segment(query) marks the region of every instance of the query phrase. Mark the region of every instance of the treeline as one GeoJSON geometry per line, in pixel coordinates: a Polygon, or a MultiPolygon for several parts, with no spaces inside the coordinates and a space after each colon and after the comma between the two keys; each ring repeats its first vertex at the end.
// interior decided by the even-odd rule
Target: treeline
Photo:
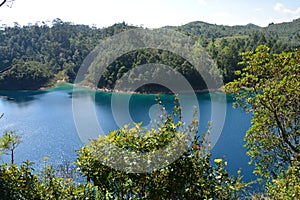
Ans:
{"type": "Polygon", "coordinates": [[[83,25],[77,25],[67,22],[63,22],[59,19],[53,20],[51,27],[47,25],[32,25],[22,27],[16,23],[14,27],[3,27],[0,31],[0,71],[4,71],[0,77],[0,89],[37,89],[43,86],[51,84],[59,79],[72,82],[73,81],[80,66],[84,59],[95,46],[100,39],[116,34],[127,29],[134,28],[121,23],[104,29],[99,29],[83,25]]]}
{"type": "Polygon", "coordinates": [[[268,46],[260,45],[253,51],[242,52],[245,69],[234,72],[240,77],[225,85],[224,89],[228,93],[235,94],[235,101],[234,106],[239,106],[245,110],[252,113],[251,126],[245,134],[245,146],[250,159],[250,164],[254,164],[255,168],[253,172],[259,177],[254,182],[244,183],[239,170],[236,174],[229,174],[226,168],[226,162],[219,158],[212,161],[210,151],[209,130],[199,136],[197,113],[193,114],[194,119],[189,125],[182,121],[182,109],[179,103],[179,99],[175,96],[173,112],[168,113],[164,108],[161,100],[157,96],[157,102],[160,106],[161,113],[154,128],[143,129],[140,122],[131,128],[127,125],[89,142],[78,151],[76,160],[73,167],[69,164],[61,166],[56,170],[45,162],[42,172],[35,172],[29,160],[18,166],[14,164],[14,151],[22,141],[21,137],[14,131],[5,131],[0,139],[0,154],[7,154],[11,156],[11,164],[0,164],[0,199],[240,199],[300,199],[300,153],[299,136],[300,84],[299,79],[300,67],[300,50],[296,51],[273,54],[268,46]],[[246,189],[254,183],[261,183],[262,193],[257,192],[247,193],[246,189]],[[78,180],[78,173],[81,173],[83,180],[78,180]]]}
{"type": "MultiPolygon", "coordinates": [[[[147,84],[137,88],[132,87],[137,82],[149,82],[157,80],[163,78],[170,80],[173,74],[172,69],[176,70],[186,78],[192,86],[194,90],[200,90],[207,89],[205,82],[201,76],[198,72],[197,69],[192,66],[192,64],[187,61],[183,58],[168,51],[153,49],[146,49],[142,50],[139,50],[127,53],[116,60],[103,71],[104,76],[101,77],[99,82],[97,83],[97,87],[100,88],[114,89],[117,82],[122,88],[120,89],[127,91],[135,91],[144,93],[159,92],[163,93],[166,92],[172,92],[167,88],[153,84],[147,84]],[[145,65],[150,63],[162,64],[160,67],[149,68],[145,69],[133,68],[136,66],[145,65]],[[125,81],[121,79],[123,75],[127,73],[128,72],[126,76],[125,81]],[[171,68],[163,67],[164,65],[171,68]]],[[[87,81],[92,81],[96,79],[100,76],[94,71],[98,71],[97,67],[91,67],[89,70],[89,74],[87,77],[87,81]]]]}
{"type": "MultiPolygon", "coordinates": [[[[56,81],[61,80],[73,82],[84,59],[95,47],[103,39],[129,29],[139,28],[124,23],[116,24],[110,27],[100,29],[83,25],[77,25],[57,19],[53,21],[51,27],[45,24],[41,25],[31,25],[22,27],[16,23],[14,27],[3,27],[0,31],[0,71],[2,71],[0,78],[0,89],[37,89],[41,87],[53,85],[56,81]]],[[[178,27],[164,27],[168,29],[177,30],[185,34],[193,37],[198,44],[205,48],[215,62],[222,73],[225,84],[235,78],[234,71],[243,67],[236,64],[241,61],[240,52],[253,50],[260,44],[264,44],[270,47],[272,53],[278,53],[284,51],[290,51],[300,46],[298,37],[300,30],[298,25],[300,20],[299,19],[289,23],[271,24],[265,28],[261,28],[251,24],[244,26],[222,26],[209,24],[202,22],[194,22],[178,27]]],[[[173,67],[185,76],[191,83],[194,89],[204,89],[207,87],[199,75],[192,70],[192,66],[182,58],[167,52],[146,49],[143,51],[132,52],[123,56],[109,66],[107,71],[100,81],[98,87],[110,89],[114,87],[117,80],[126,72],[134,66],[149,63],[156,63],[167,64],[173,67]]],[[[90,69],[87,80],[96,74],[92,72],[97,69],[90,69]]],[[[139,90],[142,91],[151,91],[154,87],[146,87],[139,90]]],[[[135,77],[131,81],[140,79],[144,77],[135,77]]]]}
{"type": "Polygon", "coordinates": [[[231,37],[235,36],[239,37],[243,37],[248,36],[256,32],[259,32],[267,35],[271,35],[282,42],[289,44],[292,48],[296,48],[300,43],[298,37],[299,37],[299,33],[300,19],[296,19],[291,22],[286,22],[277,24],[271,23],[266,27],[260,27],[253,24],[249,24],[244,26],[228,26],[212,24],[207,23],[199,21],[195,22],[192,22],[182,26],[173,27],[173,26],[166,27],[166,28],[178,30],[187,34],[194,36],[198,36],[202,38],[209,38],[211,39],[231,37]]]}

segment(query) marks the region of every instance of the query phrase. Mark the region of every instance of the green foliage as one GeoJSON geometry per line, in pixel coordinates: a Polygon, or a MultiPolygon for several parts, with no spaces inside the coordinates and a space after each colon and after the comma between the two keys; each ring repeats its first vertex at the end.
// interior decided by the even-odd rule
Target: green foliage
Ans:
{"type": "Polygon", "coordinates": [[[33,163],[26,161],[19,167],[14,164],[10,165],[6,164],[0,166],[0,199],[7,200],[7,199],[14,200],[16,199],[21,200],[37,199],[41,200],[58,199],[74,200],[75,199],[104,199],[101,193],[97,192],[97,187],[90,183],[82,184],[73,182],[71,179],[64,179],[55,175],[56,174],[51,165],[44,166],[44,170],[39,177],[32,167],[33,163]]]}
{"type": "Polygon", "coordinates": [[[60,166],[58,170],[54,170],[52,165],[44,165],[44,169],[40,175],[37,174],[32,167],[33,163],[29,161],[24,162],[22,165],[18,166],[14,164],[14,150],[21,142],[21,136],[16,134],[16,131],[5,131],[0,139],[0,148],[1,152],[11,154],[11,164],[4,164],[0,165],[0,200],[15,199],[25,199],[23,200],[32,199],[46,199],[44,200],[53,199],[103,199],[101,193],[97,192],[97,188],[90,183],[84,184],[76,183],[76,179],[72,179],[73,172],[68,164],[60,166]]]}
{"type": "Polygon", "coordinates": [[[238,35],[246,35],[254,31],[256,31],[260,29],[260,27],[252,24],[249,24],[245,26],[228,26],[212,24],[206,23],[207,22],[195,21],[197,22],[193,22],[177,27],[169,27],[186,33],[187,34],[194,36],[200,36],[203,38],[209,38],[207,39],[216,38],[221,38],[238,35]]]}
{"type": "Polygon", "coordinates": [[[52,74],[50,70],[49,63],[45,64],[38,62],[33,61],[23,62],[19,61],[18,63],[13,64],[13,65],[10,70],[6,71],[0,75],[0,83],[1,87],[0,88],[9,90],[10,89],[38,89],[41,87],[46,85],[50,78],[52,78],[52,74]]]}
{"type": "Polygon", "coordinates": [[[3,154],[10,154],[11,156],[11,162],[13,165],[14,161],[14,154],[15,150],[20,143],[22,142],[21,137],[21,136],[16,133],[16,130],[11,130],[13,131],[5,131],[0,139],[0,155],[3,154]]]}
{"type": "Polygon", "coordinates": [[[66,178],[61,177],[56,175],[56,173],[52,165],[45,165],[42,173],[39,178],[37,192],[39,199],[64,199],[68,200],[77,199],[103,199],[103,198],[99,192],[97,192],[97,187],[93,186],[94,185],[90,183],[82,184],[74,182],[70,177],[66,178]]]}
{"type": "Polygon", "coordinates": [[[267,27],[265,28],[267,32],[273,35],[278,35],[280,36],[282,41],[290,43],[293,48],[299,47],[299,35],[300,37],[299,30],[300,24],[300,20],[299,18],[292,21],[292,22],[277,24],[272,23],[267,27]]]}
{"type": "Polygon", "coordinates": [[[299,38],[299,19],[292,22],[277,24],[271,24],[267,27],[263,28],[250,24],[243,26],[227,26],[211,24],[203,22],[192,22],[182,26],[176,27],[168,27],[182,32],[195,38],[210,54],[210,55],[217,64],[222,73],[225,83],[232,81],[237,77],[234,72],[243,68],[243,66],[237,64],[241,61],[240,53],[245,51],[254,50],[259,45],[266,45],[270,47],[272,53],[278,53],[284,51],[289,51],[300,46],[299,38]]]}
{"type": "MultiPolygon", "coordinates": [[[[196,135],[198,128],[198,122],[196,117],[187,128],[182,121],[181,109],[176,98],[173,114],[168,114],[162,106],[161,123],[158,123],[156,128],[145,130],[138,123],[134,128],[125,127],[109,133],[107,136],[91,141],[90,145],[86,146],[79,150],[79,156],[76,163],[80,170],[86,178],[87,182],[83,184],[77,182],[76,178],[72,175],[74,172],[68,164],[60,167],[55,170],[52,165],[45,164],[41,173],[35,173],[32,167],[33,163],[26,161],[19,167],[14,164],[9,165],[5,164],[0,166],[0,199],[96,199],[208,199],[237,199],[240,191],[244,189],[248,184],[242,183],[240,175],[235,178],[231,177],[226,170],[226,163],[221,159],[215,159],[212,164],[207,137],[210,132],[204,133],[201,137],[196,135]],[[110,144],[116,145],[119,149],[136,153],[141,153],[154,152],[166,147],[166,154],[173,156],[172,151],[179,152],[185,150],[181,156],[172,163],[165,163],[165,167],[160,167],[160,162],[154,164],[155,160],[147,159],[146,162],[149,165],[144,173],[132,173],[130,168],[137,164],[130,158],[126,158],[122,156],[122,152],[110,152],[110,144]],[[128,167],[121,171],[111,167],[108,163],[113,162],[118,165],[123,162],[122,166],[128,167]],[[185,149],[191,135],[195,138],[189,149],[185,149]],[[99,158],[99,150],[104,152],[103,157],[99,158]]],[[[161,159],[165,159],[170,160],[169,155],[162,155],[161,159]]],[[[157,102],[161,105],[159,98],[157,102]]],[[[42,159],[46,162],[47,158],[42,159]]],[[[2,137],[5,138],[7,134],[2,137]]]]}
{"type": "MultiPolygon", "coordinates": [[[[137,88],[130,88],[130,86],[139,81],[147,82],[151,82],[151,80],[156,80],[162,73],[167,75],[172,74],[172,70],[170,68],[177,71],[187,79],[193,88],[195,90],[199,90],[208,89],[203,79],[195,68],[191,64],[181,57],[170,52],[161,50],[153,49],[143,49],[130,52],[118,58],[110,65],[105,69],[98,84],[96,84],[98,88],[102,88],[111,89],[115,88],[117,81],[120,81],[119,84],[122,85],[122,83],[119,79],[126,73],[129,73],[126,78],[128,88],[123,89],[130,91],[137,88]],[[138,68],[133,67],[146,64],[152,63],[165,65],[171,67],[168,69],[161,67],[156,67],[155,69],[151,69],[147,70],[144,68],[140,72],[138,68]]],[[[154,84],[149,84],[141,87],[137,89],[137,92],[155,93],[168,92],[170,91],[166,88],[160,87],[154,84]]],[[[86,80],[91,83],[95,82],[100,76],[97,72],[101,71],[97,68],[102,66],[97,63],[99,65],[91,65],[86,80]]],[[[101,52],[101,57],[104,54],[110,54],[113,52],[101,52]]],[[[218,76],[215,74],[210,75],[213,77],[218,76]]],[[[198,49],[201,47],[199,45],[198,49]]]]}
{"type": "Polygon", "coordinates": [[[110,27],[102,29],[97,29],[82,25],[76,25],[56,19],[52,23],[51,27],[45,24],[41,25],[30,25],[21,27],[16,23],[14,27],[2,27],[0,30],[0,72],[4,71],[0,76],[0,89],[35,89],[51,84],[55,84],[55,80],[67,80],[72,81],[76,76],[77,71],[81,65],[84,59],[101,39],[118,33],[127,29],[134,28],[123,23],[117,24],[110,27]]]}
{"type": "Polygon", "coordinates": [[[282,41],[278,36],[269,34],[266,32],[256,30],[251,32],[247,33],[247,35],[242,36],[236,35],[234,36],[215,39],[208,40],[209,42],[206,48],[210,54],[217,64],[223,75],[225,84],[239,77],[235,75],[235,71],[241,69],[245,66],[237,64],[242,61],[242,57],[240,55],[241,52],[253,50],[253,52],[258,45],[266,45],[270,47],[272,53],[278,53],[283,51],[287,51],[291,50],[291,45],[282,41]]]}
{"type": "MultiPolygon", "coordinates": [[[[226,163],[221,159],[216,159],[212,164],[207,137],[208,132],[201,136],[195,136],[191,148],[187,150],[174,162],[162,168],[157,167],[161,163],[153,164],[151,158],[145,161],[149,164],[143,173],[131,173],[131,167],[138,164],[138,160],[123,157],[122,151],[129,151],[135,153],[155,152],[166,146],[172,146],[172,141],[175,137],[182,142],[178,144],[179,148],[183,148],[188,135],[198,130],[198,121],[195,119],[186,130],[181,119],[181,108],[175,105],[174,111],[171,115],[164,113],[162,122],[158,124],[158,128],[145,130],[141,128],[140,124],[136,124],[136,127],[130,128],[126,126],[118,130],[110,132],[107,136],[92,140],[89,145],[85,146],[78,151],[79,156],[76,162],[82,172],[86,177],[88,182],[91,181],[96,185],[101,193],[105,194],[107,199],[215,199],[233,199],[238,197],[238,192],[247,185],[240,182],[241,177],[239,176],[235,179],[231,177],[225,169],[226,163]],[[121,151],[112,152],[112,145],[117,146],[121,151]],[[115,168],[108,166],[113,165],[115,168]],[[122,170],[118,170],[121,166],[122,170]]],[[[173,147],[168,150],[166,154],[171,153],[173,147]]]]}
{"type": "MultiPolygon", "coordinates": [[[[100,29],[83,25],[77,25],[57,19],[52,22],[52,27],[45,24],[41,25],[30,25],[22,27],[16,23],[14,27],[8,27],[4,25],[0,30],[0,72],[6,72],[0,74],[0,89],[35,89],[54,84],[58,81],[74,81],[78,70],[86,56],[91,52],[102,39],[116,34],[126,30],[137,28],[138,27],[129,26],[124,23],[116,24],[110,27],[100,29]]],[[[289,23],[273,24],[265,28],[261,28],[251,24],[244,26],[222,26],[214,25],[202,22],[194,22],[178,27],[165,27],[167,28],[177,30],[192,37],[207,50],[222,72],[225,82],[232,81],[235,77],[234,71],[244,67],[236,65],[241,59],[239,53],[243,51],[254,50],[260,44],[268,45],[273,53],[283,52],[299,46],[299,19],[289,23]]],[[[123,73],[135,66],[146,63],[162,63],[175,68],[187,78],[195,89],[203,89],[205,85],[197,73],[180,57],[173,55],[147,49],[143,51],[136,51],[123,56],[107,68],[107,72],[98,86],[103,88],[110,89],[114,86],[116,80],[121,77],[123,73]]],[[[148,87],[146,86],[140,90],[148,91],[157,88],[154,86],[148,87]]],[[[91,69],[89,76],[95,75],[97,69],[91,69]]],[[[115,52],[107,52],[107,54],[111,54],[115,52]]],[[[144,77],[133,77],[139,79],[144,77]]]]}
{"type": "Polygon", "coordinates": [[[14,199],[21,199],[25,200],[30,199],[38,199],[37,191],[38,185],[38,180],[37,176],[32,173],[33,168],[32,170],[31,165],[33,164],[28,161],[19,167],[18,166],[14,164],[10,165],[6,164],[0,166],[0,198],[1,200],[14,199]]]}
{"type": "Polygon", "coordinates": [[[256,168],[255,172],[264,177],[276,177],[290,165],[294,157],[300,153],[300,131],[299,126],[300,112],[300,104],[299,100],[300,92],[300,83],[299,79],[300,69],[300,51],[276,54],[271,54],[269,48],[265,46],[259,46],[255,52],[249,51],[242,54],[243,60],[242,64],[246,66],[243,70],[236,72],[240,78],[226,85],[225,88],[227,92],[236,94],[237,105],[241,106],[247,110],[253,112],[252,125],[245,137],[248,154],[252,159],[255,164],[256,168]]]}
{"type": "Polygon", "coordinates": [[[272,184],[271,182],[267,187],[267,190],[269,198],[272,199],[282,199],[289,200],[300,199],[300,161],[296,159],[297,160],[294,160],[292,164],[285,173],[283,173],[277,178],[272,180],[272,184]]]}

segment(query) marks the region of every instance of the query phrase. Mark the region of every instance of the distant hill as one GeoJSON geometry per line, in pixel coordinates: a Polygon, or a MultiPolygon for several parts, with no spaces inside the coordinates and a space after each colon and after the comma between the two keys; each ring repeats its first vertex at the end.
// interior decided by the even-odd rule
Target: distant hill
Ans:
{"type": "Polygon", "coordinates": [[[265,33],[278,35],[281,38],[290,39],[294,39],[300,36],[300,18],[294,20],[291,22],[285,22],[276,24],[272,23],[265,27],[261,27],[254,24],[241,25],[237,26],[229,26],[212,24],[200,21],[191,22],[187,24],[180,26],[166,26],[165,28],[177,30],[181,31],[187,34],[192,35],[200,36],[208,38],[219,38],[240,35],[247,35],[252,33],[256,31],[260,31],[265,33]]]}
{"type": "MultiPolygon", "coordinates": [[[[22,27],[17,24],[13,27],[2,26],[0,29],[0,89],[36,89],[45,86],[52,85],[59,80],[63,80],[72,82],[76,76],[78,70],[84,59],[88,54],[99,42],[105,38],[130,29],[139,28],[134,26],[130,26],[125,23],[119,23],[106,28],[97,28],[84,25],[77,25],[57,19],[50,25],[45,24],[41,25],[36,24],[22,27]]],[[[251,24],[240,26],[228,26],[212,24],[199,21],[190,23],[180,26],[167,26],[163,28],[179,31],[194,38],[196,42],[206,50],[217,65],[223,76],[224,82],[228,82],[236,78],[234,71],[243,67],[237,64],[241,60],[240,53],[244,51],[255,50],[258,45],[264,44],[270,47],[272,53],[278,53],[284,51],[291,51],[300,46],[300,19],[293,20],[295,21],[276,24],[271,24],[267,27],[261,27],[251,24]]],[[[176,68],[180,72],[185,72],[188,79],[194,83],[195,88],[200,89],[204,87],[199,81],[199,77],[193,76],[194,72],[189,64],[175,55],[167,55],[165,52],[146,50],[125,55],[108,67],[107,76],[102,78],[102,80],[97,87],[106,88],[113,88],[116,80],[132,67],[137,65],[155,62],[167,64],[176,68]],[[171,60],[166,60],[163,58],[171,58],[171,60]]],[[[96,70],[91,67],[86,77],[92,77],[96,70]]],[[[141,77],[134,77],[137,79],[141,77]]]]}
{"type": "Polygon", "coordinates": [[[191,22],[187,24],[180,26],[166,26],[165,28],[177,30],[189,35],[198,36],[206,38],[220,38],[238,36],[248,36],[253,33],[258,32],[269,35],[277,36],[281,41],[290,45],[295,48],[300,46],[300,39],[299,41],[300,33],[300,18],[294,20],[291,22],[285,22],[276,24],[272,23],[266,27],[262,27],[252,24],[233,26],[229,26],[212,24],[200,21],[191,22]]]}
{"type": "Polygon", "coordinates": [[[295,48],[300,46],[300,38],[299,40],[300,34],[300,18],[296,19],[291,22],[287,22],[276,24],[272,23],[267,27],[263,28],[263,31],[268,32],[266,33],[278,35],[280,39],[287,43],[290,43],[292,47],[294,47],[295,48]]]}
{"type": "Polygon", "coordinates": [[[292,51],[300,47],[300,18],[289,22],[280,23],[276,24],[272,23],[266,27],[262,27],[252,24],[236,26],[228,26],[212,24],[199,21],[193,22],[180,26],[167,26],[166,28],[179,31],[195,38],[210,54],[217,64],[220,70],[222,71],[225,83],[235,78],[234,71],[242,67],[236,64],[241,60],[239,53],[244,51],[253,50],[259,45],[262,44],[269,46],[272,53],[279,53],[283,51],[292,51]]]}
{"type": "Polygon", "coordinates": [[[189,35],[201,36],[207,38],[218,38],[231,36],[238,35],[243,35],[248,34],[254,30],[258,30],[262,28],[253,24],[249,24],[244,26],[229,26],[212,24],[200,21],[195,21],[197,22],[191,22],[187,24],[180,26],[169,26],[165,28],[167,28],[180,31],[185,33],[189,35]]]}

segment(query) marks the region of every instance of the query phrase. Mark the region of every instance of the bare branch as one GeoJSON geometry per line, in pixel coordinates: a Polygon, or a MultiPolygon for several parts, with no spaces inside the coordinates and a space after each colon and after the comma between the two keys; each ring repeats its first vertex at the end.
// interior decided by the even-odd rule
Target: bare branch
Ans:
{"type": "Polygon", "coordinates": [[[3,1],[0,5],[0,7],[4,5],[5,4],[7,0],[3,0],[3,1]]]}
{"type": "Polygon", "coordinates": [[[6,6],[11,7],[12,7],[12,5],[14,1],[15,0],[0,0],[1,1],[0,6],[0,7],[7,3],[8,4],[10,5],[8,5],[6,6]],[[10,3],[11,4],[9,4],[9,3],[10,3]]]}
{"type": "Polygon", "coordinates": [[[10,69],[11,67],[12,66],[5,68],[0,70],[0,74],[10,69]]]}

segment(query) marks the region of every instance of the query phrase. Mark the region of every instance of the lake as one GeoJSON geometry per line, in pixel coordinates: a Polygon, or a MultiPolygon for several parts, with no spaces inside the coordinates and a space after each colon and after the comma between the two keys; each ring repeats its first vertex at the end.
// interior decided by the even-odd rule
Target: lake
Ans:
{"type": "MultiPolygon", "coordinates": [[[[26,160],[30,160],[41,165],[41,158],[47,155],[50,159],[49,162],[56,164],[64,162],[73,162],[76,158],[76,151],[83,146],[80,137],[77,132],[73,117],[72,102],[72,94],[73,88],[66,83],[51,89],[38,91],[0,91],[0,113],[4,113],[4,117],[0,121],[0,129],[1,133],[5,130],[17,130],[22,136],[23,142],[16,148],[15,159],[18,164],[26,160]]],[[[246,131],[250,126],[251,114],[246,113],[240,109],[236,109],[232,108],[232,97],[227,96],[227,108],[224,125],[221,134],[212,150],[212,154],[213,158],[224,158],[228,163],[228,170],[235,175],[236,171],[241,168],[244,176],[244,180],[248,181],[256,179],[252,172],[253,167],[248,165],[249,157],[247,157],[243,139],[246,131]]],[[[101,92],[97,91],[95,95],[95,112],[98,120],[104,133],[118,128],[112,113],[111,101],[112,93],[101,92]]],[[[129,104],[129,111],[132,118],[135,122],[143,121],[145,126],[149,123],[153,106],[156,104],[155,95],[136,94],[131,96],[129,104]]],[[[211,99],[208,94],[197,94],[200,110],[199,116],[200,120],[199,132],[201,133],[207,130],[207,123],[210,119],[210,114],[211,99]]],[[[168,111],[173,105],[174,100],[172,95],[161,95],[161,98],[168,111]]],[[[9,156],[1,156],[1,162],[9,162],[9,156]]],[[[127,94],[116,94],[115,98],[124,98],[127,94]]],[[[87,99],[81,98],[82,105],[87,99]]],[[[88,117],[83,121],[89,122],[88,117]]]]}

